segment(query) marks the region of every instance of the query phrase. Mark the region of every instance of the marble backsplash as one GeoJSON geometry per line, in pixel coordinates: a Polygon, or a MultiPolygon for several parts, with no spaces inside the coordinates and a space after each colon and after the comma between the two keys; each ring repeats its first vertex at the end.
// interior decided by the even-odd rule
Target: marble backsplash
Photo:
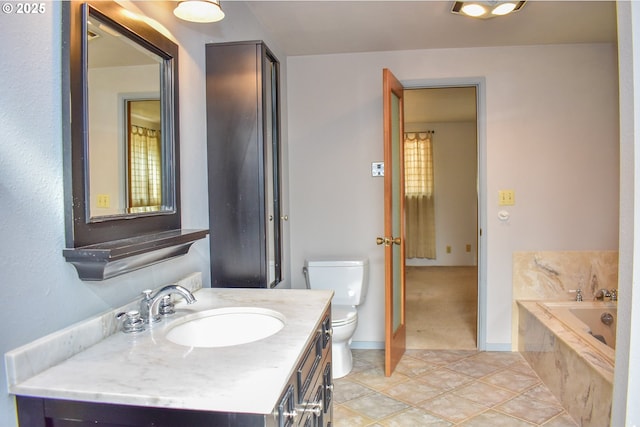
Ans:
{"type": "Polygon", "coordinates": [[[551,300],[556,301],[575,300],[575,289],[581,289],[584,301],[591,301],[596,291],[601,288],[612,289],[617,288],[618,278],[618,251],[531,251],[527,252],[514,252],[512,280],[513,291],[512,324],[512,349],[516,352],[518,344],[518,310],[516,304],[516,300],[551,300]]]}
{"type": "MultiPolygon", "coordinates": [[[[138,310],[141,298],[137,299],[121,307],[111,310],[87,320],[69,326],[61,330],[24,345],[5,354],[5,366],[7,374],[8,386],[16,384],[66,360],[74,355],[83,351],[118,331],[120,325],[116,317],[116,313],[124,312],[130,310],[138,310]]],[[[202,273],[197,272],[175,282],[193,292],[202,287],[202,273]]]]}

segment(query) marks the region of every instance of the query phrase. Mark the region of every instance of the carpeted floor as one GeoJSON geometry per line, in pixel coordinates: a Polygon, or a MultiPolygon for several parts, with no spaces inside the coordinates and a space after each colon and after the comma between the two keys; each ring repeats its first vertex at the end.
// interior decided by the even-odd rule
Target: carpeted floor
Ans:
{"type": "Polygon", "coordinates": [[[451,267],[420,267],[406,266],[406,311],[407,333],[407,349],[447,349],[464,350],[477,349],[476,335],[477,331],[477,267],[473,266],[451,267]]]}

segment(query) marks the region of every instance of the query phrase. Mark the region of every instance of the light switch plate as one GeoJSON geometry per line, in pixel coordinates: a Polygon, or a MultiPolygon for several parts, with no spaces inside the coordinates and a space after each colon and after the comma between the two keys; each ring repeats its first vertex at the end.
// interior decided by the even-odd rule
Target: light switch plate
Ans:
{"type": "Polygon", "coordinates": [[[508,206],[515,205],[515,191],[513,190],[500,190],[499,193],[499,205],[502,206],[508,206]]]}
{"type": "Polygon", "coordinates": [[[372,165],[372,172],[371,172],[373,177],[383,177],[384,175],[384,162],[373,162],[372,165]]]}

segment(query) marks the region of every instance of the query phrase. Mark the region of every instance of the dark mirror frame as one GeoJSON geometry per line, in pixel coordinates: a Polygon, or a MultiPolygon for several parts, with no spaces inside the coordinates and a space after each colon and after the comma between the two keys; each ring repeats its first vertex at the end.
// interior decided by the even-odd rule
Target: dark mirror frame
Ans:
{"type": "Polygon", "coordinates": [[[110,2],[99,1],[93,3],[67,2],[70,8],[69,43],[70,110],[64,109],[62,113],[70,111],[71,117],[63,123],[74,123],[70,130],[71,144],[71,166],[73,189],[72,219],[73,227],[67,228],[67,246],[78,247],[151,233],[163,230],[179,229],[181,225],[179,183],[179,157],[178,110],[177,106],[178,88],[178,46],[142,21],[136,21],[127,16],[118,4],[110,2]],[[164,78],[161,82],[161,93],[167,93],[162,114],[163,123],[167,123],[165,136],[173,147],[165,151],[167,164],[163,167],[164,181],[173,183],[174,199],[168,202],[174,207],[169,213],[159,212],[147,215],[127,215],[107,217],[102,221],[90,220],[88,213],[88,159],[89,135],[87,111],[88,104],[87,81],[87,50],[86,23],[89,15],[93,16],[115,28],[122,34],[164,59],[164,78]]]}
{"type": "Polygon", "coordinates": [[[132,18],[124,8],[112,1],[65,1],[62,5],[62,105],[63,122],[66,243],[67,248],[62,251],[65,258],[76,266],[82,280],[101,280],[121,274],[170,258],[186,253],[193,241],[205,237],[209,230],[182,230],[180,207],[180,173],[178,103],[178,46],[145,22],[132,18]],[[112,26],[124,35],[165,59],[165,69],[161,83],[167,90],[161,88],[170,109],[163,108],[163,120],[168,119],[169,124],[166,128],[173,138],[173,148],[165,160],[171,163],[164,166],[164,173],[168,173],[174,189],[173,210],[140,215],[135,214],[110,217],[98,221],[89,218],[87,206],[88,202],[88,124],[86,23],[89,14],[112,26]]]}

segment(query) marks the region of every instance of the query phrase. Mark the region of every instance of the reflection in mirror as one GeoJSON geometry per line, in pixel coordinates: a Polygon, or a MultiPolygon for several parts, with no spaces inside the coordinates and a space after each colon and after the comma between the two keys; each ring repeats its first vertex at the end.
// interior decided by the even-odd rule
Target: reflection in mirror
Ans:
{"type": "Polygon", "coordinates": [[[62,127],[64,139],[65,229],[66,247],[63,251],[64,258],[75,267],[81,280],[103,280],[186,254],[195,241],[206,237],[208,229],[182,229],[180,210],[178,110],[178,45],[165,36],[152,25],[113,1],[99,0],[84,2],[72,0],[62,2],[62,127]]]}
{"type": "Polygon", "coordinates": [[[150,213],[173,210],[171,194],[163,194],[173,189],[170,185],[162,186],[170,172],[164,174],[163,146],[170,142],[171,135],[165,135],[163,128],[162,102],[164,98],[161,85],[165,68],[163,58],[122,33],[119,29],[90,12],[87,22],[87,77],[89,174],[87,211],[90,221],[102,221],[122,215],[150,213]]]}
{"type": "Polygon", "coordinates": [[[127,205],[127,213],[146,212],[160,211],[162,204],[162,160],[160,115],[160,102],[158,98],[148,100],[126,100],[127,134],[126,142],[127,152],[127,188],[128,192],[127,205]]]}

